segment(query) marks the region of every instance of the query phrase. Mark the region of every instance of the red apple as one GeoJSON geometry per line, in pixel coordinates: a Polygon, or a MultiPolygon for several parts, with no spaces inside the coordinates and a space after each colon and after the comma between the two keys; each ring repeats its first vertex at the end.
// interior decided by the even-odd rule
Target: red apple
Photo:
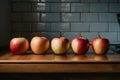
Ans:
{"type": "Polygon", "coordinates": [[[25,54],[29,48],[29,43],[27,39],[23,37],[18,37],[20,38],[12,38],[10,42],[10,49],[13,54],[25,54]]]}
{"type": "Polygon", "coordinates": [[[59,37],[61,38],[53,38],[51,41],[51,47],[52,51],[56,54],[63,54],[68,51],[68,50],[70,46],[69,40],[68,39],[64,37],[59,37]]]}
{"type": "Polygon", "coordinates": [[[88,50],[90,46],[89,40],[85,37],[76,37],[78,38],[74,38],[71,43],[71,45],[72,49],[75,54],[85,54],[88,50]]]}
{"type": "Polygon", "coordinates": [[[95,54],[103,54],[107,53],[107,52],[109,49],[109,40],[107,38],[103,38],[99,37],[98,38],[94,38],[92,41],[92,48],[95,54]]]}
{"type": "Polygon", "coordinates": [[[47,51],[48,51],[50,44],[49,39],[48,41],[47,37],[34,36],[31,41],[30,46],[31,46],[31,50],[32,50],[34,54],[42,54],[46,52],[47,51]]]}

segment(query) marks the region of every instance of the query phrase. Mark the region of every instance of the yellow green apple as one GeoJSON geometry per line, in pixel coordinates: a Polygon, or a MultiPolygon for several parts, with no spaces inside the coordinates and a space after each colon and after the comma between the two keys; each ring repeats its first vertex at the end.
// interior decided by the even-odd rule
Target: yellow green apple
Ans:
{"type": "Polygon", "coordinates": [[[69,40],[65,37],[60,37],[58,38],[57,36],[55,39],[54,37],[51,41],[51,47],[52,51],[56,54],[65,54],[68,50],[70,46],[70,44],[69,40]]]}

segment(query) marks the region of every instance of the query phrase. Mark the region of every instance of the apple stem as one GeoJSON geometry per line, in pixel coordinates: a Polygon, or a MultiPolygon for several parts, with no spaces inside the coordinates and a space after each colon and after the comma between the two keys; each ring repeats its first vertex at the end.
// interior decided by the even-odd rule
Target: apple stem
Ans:
{"type": "Polygon", "coordinates": [[[98,37],[101,38],[101,36],[102,35],[98,34],[98,37]]]}

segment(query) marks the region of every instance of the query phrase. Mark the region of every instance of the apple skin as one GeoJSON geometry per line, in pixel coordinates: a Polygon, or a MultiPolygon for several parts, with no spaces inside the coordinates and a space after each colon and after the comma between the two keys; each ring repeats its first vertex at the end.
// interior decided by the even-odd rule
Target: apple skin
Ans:
{"type": "Polygon", "coordinates": [[[68,50],[70,46],[70,43],[68,39],[64,37],[56,38],[58,37],[54,38],[51,40],[51,47],[52,51],[56,54],[65,54],[68,50]]]}
{"type": "Polygon", "coordinates": [[[24,54],[28,51],[29,47],[29,43],[27,39],[23,37],[18,37],[20,38],[12,38],[10,41],[10,51],[14,54],[24,54]]]}
{"type": "Polygon", "coordinates": [[[109,40],[105,38],[101,38],[97,37],[99,38],[94,38],[92,41],[92,48],[95,54],[103,54],[107,53],[107,52],[109,49],[109,40]]]}
{"type": "Polygon", "coordinates": [[[84,54],[89,50],[90,44],[88,39],[84,37],[78,37],[76,38],[75,38],[72,40],[71,45],[72,49],[75,54],[82,54],[80,55],[84,54]]]}
{"type": "Polygon", "coordinates": [[[44,37],[36,36],[34,36],[31,41],[30,43],[31,49],[32,50],[34,54],[43,54],[48,51],[50,44],[49,39],[48,41],[47,37],[42,36],[44,37]]]}

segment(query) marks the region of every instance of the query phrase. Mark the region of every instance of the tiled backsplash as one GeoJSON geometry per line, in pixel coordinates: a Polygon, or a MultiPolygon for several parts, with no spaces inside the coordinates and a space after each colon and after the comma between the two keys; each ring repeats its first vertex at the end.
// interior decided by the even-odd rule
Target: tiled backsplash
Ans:
{"type": "Polygon", "coordinates": [[[109,39],[111,43],[111,44],[120,42],[120,26],[117,19],[117,14],[120,13],[120,0],[12,0],[12,28],[13,36],[18,36],[19,34],[23,36],[24,36],[30,40],[34,35],[39,35],[46,36],[50,39],[54,37],[64,36],[68,38],[71,42],[72,38],[79,36],[81,34],[84,36],[88,37],[90,41],[99,34],[103,37],[105,37],[109,39]]]}

